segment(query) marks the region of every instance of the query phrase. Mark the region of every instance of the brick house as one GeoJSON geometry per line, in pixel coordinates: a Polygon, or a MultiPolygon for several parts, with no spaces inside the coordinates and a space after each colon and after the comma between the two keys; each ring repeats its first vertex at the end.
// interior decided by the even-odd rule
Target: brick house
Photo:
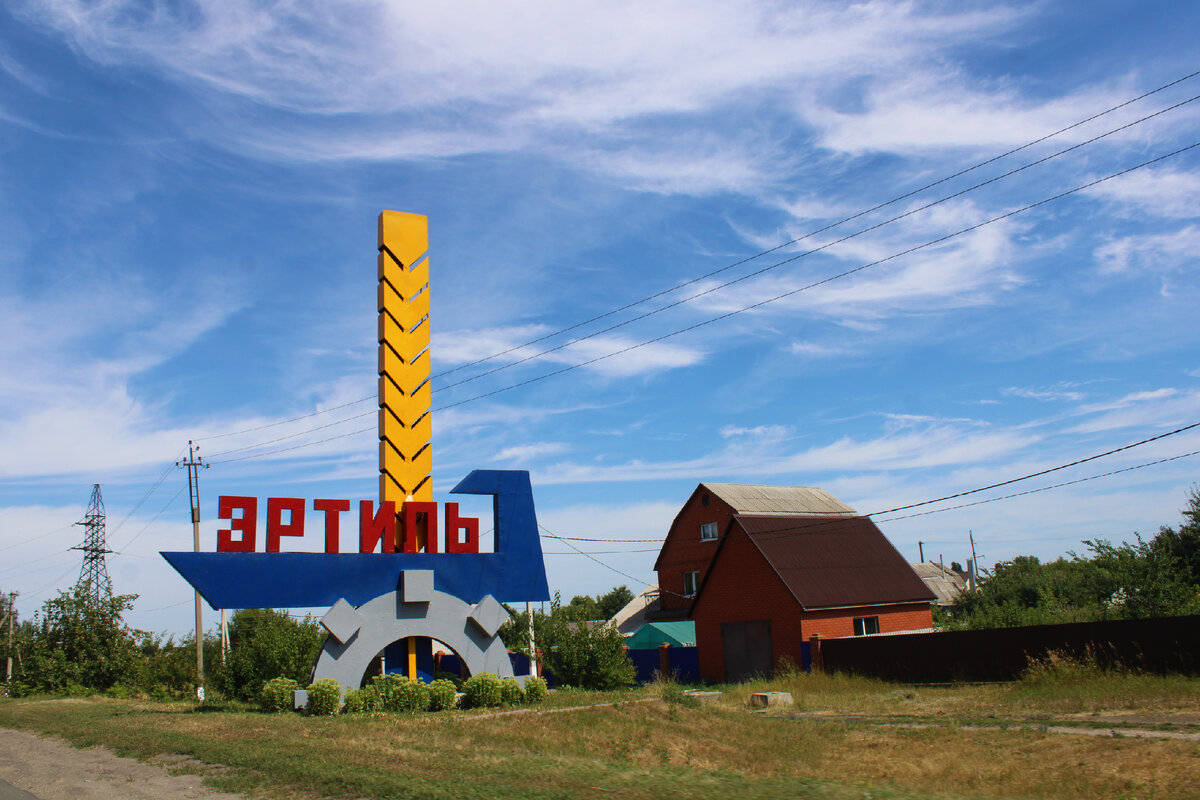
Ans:
{"type": "Polygon", "coordinates": [[[758,673],[769,673],[785,655],[800,664],[802,645],[815,634],[828,638],[931,628],[930,604],[934,595],[873,523],[823,490],[806,487],[779,487],[701,483],[673,521],[656,563],[660,589],[659,607],[649,618],[694,620],[701,676],[717,681],[736,680],[758,673]]]}

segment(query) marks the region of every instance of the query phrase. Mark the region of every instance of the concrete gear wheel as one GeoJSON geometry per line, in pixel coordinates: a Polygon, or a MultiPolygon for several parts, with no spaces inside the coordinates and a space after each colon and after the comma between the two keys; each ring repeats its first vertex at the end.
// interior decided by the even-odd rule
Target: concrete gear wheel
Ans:
{"type": "Polygon", "coordinates": [[[344,691],[358,688],[372,660],[389,644],[410,637],[427,637],[444,643],[456,652],[473,675],[487,672],[503,677],[514,677],[505,645],[496,634],[500,627],[511,616],[490,593],[474,606],[454,596],[434,589],[432,570],[403,570],[397,590],[375,597],[357,608],[341,598],[320,621],[330,634],[314,667],[312,679],[334,678],[344,691]]]}

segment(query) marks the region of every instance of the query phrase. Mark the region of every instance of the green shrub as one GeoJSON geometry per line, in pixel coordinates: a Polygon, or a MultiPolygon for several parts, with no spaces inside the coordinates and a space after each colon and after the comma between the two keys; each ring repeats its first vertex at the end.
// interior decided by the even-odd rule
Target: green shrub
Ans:
{"type": "Polygon", "coordinates": [[[299,683],[292,678],[282,677],[277,677],[264,682],[259,697],[259,703],[262,710],[271,713],[287,711],[293,709],[293,692],[300,689],[299,683]]]}
{"type": "Polygon", "coordinates": [[[464,701],[464,706],[470,708],[492,707],[500,705],[503,698],[501,681],[496,675],[489,673],[481,673],[472,676],[465,681],[463,688],[465,694],[464,701]]]}
{"type": "Polygon", "coordinates": [[[506,677],[501,680],[501,703],[504,705],[518,705],[524,702],[525,698],[525,693],[519,682],[513,677],[506,677]]]}
{"type": "Polygon", "coordinates": [[[372,677],[369,688],[374,693],[378,700],[378,709],[384,711],[396,711],[400,710],[398,706],[399,700],[397,696],[396,689],[400,681],[407,680],[394,672],[372,677]]]}
{"type": "Polygon", "coordinates": [[[324,678],[316,681],[307,688],[308,696],[306,709],[311,715],[331,716],[337,714],[341,703],[341,686],[334,678],[324,678]]]}
{"type": "Polygon", "coordinates": [[[429,685],[430,701],[429,710],[434,711],[440,711],[453,708],[456,703],[457,688],[454,683],[447,679],[436,679],[429,685]]]}
{"type": "Polygon", "coordinates": [[[346,713],[359,713],[379,711],[381,709],[379,697],[373,686],[369,686],[347,691],[344,700],[346,713]]]}
{"type": "Polygon", "coordinates": [[[431,697],[429,689],[422,681],[405,679],[395,687],[395,694],[397,698],[397,710],[409,712],[426,711],[430,707],[431,697]]]}
{"type": "Polygon", "coordinates": [[[537,704],[542,702],[545,698],[547,694],[547,683],[544,678],[536,676],[531,676],[526,679],[524,690],[526,704],[537,704]]]}
{"type": "Polygon", "coordinates": [[[463,679],[458,674],[440,670],[434,672],[433,676],[435,681],[440,680],[444,680],[448,681],[454,685],[456,691],[461,691],[463,683],[463,679]]]}

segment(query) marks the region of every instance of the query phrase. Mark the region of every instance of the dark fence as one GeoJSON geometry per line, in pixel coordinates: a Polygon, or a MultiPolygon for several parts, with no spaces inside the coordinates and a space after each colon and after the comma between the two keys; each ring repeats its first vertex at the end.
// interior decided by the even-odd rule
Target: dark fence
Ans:
{"type": "Polygon", "coordinates": [[[699,682],[699,671],[697,650],[696,646],[666,646],[665,648],[643,649],[632,649],[627,652],[637,672],[636,680],[639,684],[653,681],[656,677],[655,673],[664,671],[676,681],[687,683],[699,682]]]}
{"type": "Polygon", "coordinates": [[[1042,659],[1052,652],[1079,659],[1093,658],[1100,666],[1121,666],[1156,673],[1200,674],[1200,615],[1180,617],[1112,621],[901,635],[874,636],[820,640],[818,660],[826,672],[846,672],[902,682],[921,683],[1012,680],[1018,678],[1032,659],[1042,659]]]}

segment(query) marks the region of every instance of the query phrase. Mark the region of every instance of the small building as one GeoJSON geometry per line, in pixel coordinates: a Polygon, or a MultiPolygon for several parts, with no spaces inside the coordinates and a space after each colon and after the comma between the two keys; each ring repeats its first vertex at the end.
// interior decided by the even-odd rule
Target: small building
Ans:
{"type": "Polygon", "coordinates": [[[956,603],[959,595],[966,590],[966,583],[961,574],[944,566],[940,563],[930,562],[909,564],[913,570],[936,596],[935,603],[939,606],[945,608],[952,606],[956,603]]]}
{"type": "Polygon", "coordinates": [[[827,638],[929,629],[932,624],[930,603],[936,598],[872,521],[822,490],[808,487],[774,487],[701,483],[676,517],[656,562],[660,588],[660,608],[649,616],[659,619],[691,619],[695,622],[700,676],[716,681],[741,680],[756,674],[770,674],[784,657],[801,665],[805,646],[815,634],[827,638]]]}

